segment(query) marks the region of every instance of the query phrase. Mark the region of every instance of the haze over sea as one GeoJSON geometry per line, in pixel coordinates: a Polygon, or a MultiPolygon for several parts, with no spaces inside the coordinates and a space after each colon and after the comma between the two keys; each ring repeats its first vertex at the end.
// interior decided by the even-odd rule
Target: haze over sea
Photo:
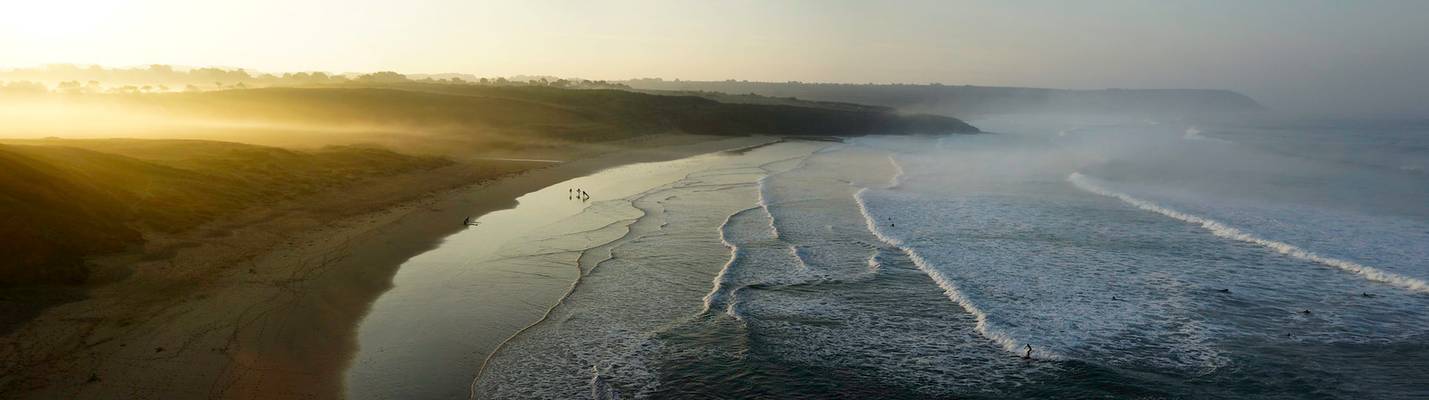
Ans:
{"type": "MultiPolygon", "coordinates": [[[[1046,117],[1003,117],[972,121],[991,135],[859,137],[837,142],[796,141],[669,162],[617,168],[556,186],[522,199],[514,214],[564,201],[566,186],[626,182],[605,196],[550,217],[495,249],[455,236],[433,253],[452,257],[440,284],[470,293],[501,285],[450,271],[540,269],[558,306],[530,311],[525,324],[503,312],[501,340],[409,342],[406,353],[455,355],[450,368],[357,366],[393,374],[387,382],[443,381],[439,386],[367,384],[349,374],[351,395],[466,395],[487,398],[721,398],[1104,397],[1423,398],[1429,389],[1429,262],[1429,175],[1429,127],[1421,123],[1283,120],[1231,123],[1046,117]]],[[[492,330],[491,319],[426,324],[409,316],[384,328],[369,317],[363,332],[434,327],[421,335],[449,337],[492,330]]],[[[361,348],[380,353],[383,343],[366,335],[361,348]]],[[[493,307],[457,300],[442,307],[493,307]]],[[[432,312],[424,318],[447,320],[452,313],[432,312]]],[[[402,276],[389,296],[403,296],[402,276]]]]}

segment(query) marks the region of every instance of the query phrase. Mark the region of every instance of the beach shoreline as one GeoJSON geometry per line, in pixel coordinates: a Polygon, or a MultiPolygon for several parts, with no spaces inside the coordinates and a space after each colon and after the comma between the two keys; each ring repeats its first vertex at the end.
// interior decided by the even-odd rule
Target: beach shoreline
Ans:
{"type": "MultiPolygon", "coordinates": [[[[51,307],[0,339],[0,367],[12,372],[0,379],[0,395],[21,398],[342,398],[344,371],[356,350],[356,328],[374,301],[391,286],[393,276],[404,261],[438,245],[447,236],[464,228],[459,221],[514,206],[518,196],[559,182],[620,165],[673,159],[758,145],[778,140],[771,137],[716,137],[672,134],[654,135],[579,155],[576,159],[480,183],[469,182],[338,221],[289,221],[303,216],[279,216],[258,223],[270,231],[273,225],[316,226],[276,240],[282,244],[249,255],[212,261],[204,256],[225,251],[219,245],[176,246],[166,274],[162,269],[120,272],[122,267],[103,271],[98,275],[110,282],[94,285],[84,299],[51,307]]],[[[343,204],[340,192],[323,204],[343,204]]],[[[106,262],[120,264],[134,261],[117,257],[106,262]]],[[[234,232],[233,237],[256,233],[234,232]]]]}

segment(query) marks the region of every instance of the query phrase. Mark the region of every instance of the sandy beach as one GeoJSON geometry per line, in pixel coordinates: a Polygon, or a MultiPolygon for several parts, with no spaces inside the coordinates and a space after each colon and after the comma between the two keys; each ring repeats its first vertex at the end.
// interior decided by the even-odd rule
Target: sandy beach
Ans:
{"type": "Polygon", "coordinates": [[[156,261],[134,253],[97,259],[96,280],[83,299],[52,307],[0,338],[0,389],[0,398],[341,398],[343,372],[355,348],[354,330],[374,299],[391,287],[393,276],[402,262],[435,246],[442,238],[463,228],[462,219],[510,207],[520,195],[569,179],[623,164],[666,160],[771,142],[775,138],[654,135],[580,154],[577,158],[488,182],[472,183],[474,176],[458,167],[384,181],[383,185],[315,196],[305,202],[235,217],[200,240],[154,240],[172,254],[156,261]],[[303,211],[327,207],[355,207],[372,210],[336,221],[322,221],[303,211]],[[431,192],[415,200],[395,202],[404,187],[431,192]]]}

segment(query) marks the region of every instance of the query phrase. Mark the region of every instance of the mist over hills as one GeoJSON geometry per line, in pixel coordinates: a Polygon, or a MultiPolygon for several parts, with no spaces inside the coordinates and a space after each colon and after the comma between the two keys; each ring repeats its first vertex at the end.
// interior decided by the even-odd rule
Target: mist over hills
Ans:
{"type": "Polygon", "coordinates": [[[659,79],[636,79],[620,82],[636,89],[681,92],[715,92],[729,94],[749,94],[772,97],[820,101],[843,102],[890,107],[906,112],[918,112],[957,116],[988,114],[1051,113],[1074,113],[1140,115],[1175,115],[1248,112],[1263,111],[1267,108],[1248,96],[1229,90],[1186,89],[1128,89],[1076,90],[1010,87],[888,84],[847,84],[825,83],[726,81],[671,81],[659,79]]]}
{"type": "Polygon", "coordinates": [[[112,68],[58,64],[40,67],[0,70],[0,80],[11,80],[11,91],[43,89],[16,83],[39,82],[65,93],[144,93],[182,91],[192,92],[263,87],[375,87],[488,97],[495,90],[524,90],[515,88],[594,89],[629,90],[648,94],[703,97],[725,103],[779,105],[842,109],[887,107],[903,113],[927,113],[952,116],[1035,113],[1068,113],[1136,115],[1178,115],[1264,111],[1268,108],[1250,97],[1232,90],[1206,89],[1112,89],[1092,90],[929,84],[861,84],[788,82],[668,80],[657,78],[610,81],[540,75],[522,75],[502,77],[483,77],[466,73],[439,73],[405,74],[389,71],[365,73],[327,73],[318,71],[275,73],[219,68],[183,68],[159,64],[132,68],[112,68]]]}
{"type": "Polygon", "coordinates": [[[574,90],[530,86],[516,87],[409,83],[345,88],[272,88],[144,96],[137,100],[171,112],[188,113],[206,117],[245,116],[250,119],[331,123],[359,123],[421,127],[428,131],[453,130],[476,134],[499,133],[536,135],[541,138],[586,142],[595,142],[652,133],[677,132],[713,135],[852,135],[890,133],[923,133],[976,132],[975,128],[953,118],[934,116],[914,116],[873,109],[855,110],[804,106],[725,103],[694,96],[661,96],[615,90],[574,90]]]}
{"type": "MultiPolygon", "coordinates": [[[[45,137],[61,131],[72,137],[124,137],[139,134],[163,139],[7,139],[0,142],[0,221],[0,248],[12,256],[0,261],[0,284],[31,282],[73,282],[85,279],[82,256],[116,252],[144,243],[151,233],[180,234],[216,218],[302,195],[339,191],[396,175],[436,170],[457,163],[475,168],[483,156],[560,157],[576,148],[657,134],[810,136],[920,133],[971,133],[979,130],[955,118],[932,115],[907,115],[886,109],[825,106],[817,103],[771,104],[725,103],[697,96],[663,96],[619,90],[417,82],[401,79],[386,83],[370,81],[320,85],[171,92],[52,92],[0,93],[0,106],[25,108],[56,116],[36,121],[10,121],[3,133],[45,137]],[[267,147],[276,135],[297,148],[267,147]],[[91,126],[72,121],[103,120],[91,126]],[[172,140],[197,138],[225,140],[172,140]]],[[[526,167],[481,168],[472,176],[491,177],[526,167]]]]}
{"type": "MultiPolygon", "coordinates": [[[[386,83],[361,82],[173,92],[52,92],[9,96],[15,106],[45,111],[18,115],[10,124],[11,136],[62,136],[46,132],[46,126],[80,129],[68,118],[27,124],[19,122],[58,108],[66,115],[95,110],[129,119],[139,116],[154,116],[133,125],[148,132],[160,127],[172,132],[160,137],[186,137],[281,145],[309,138],[318,145],[372,143],[408,152],[454,156],[481,153],[506,153],[556,147],[564,143],[593,143],[630,138],[655,133],[684,133],[710,135],[777,135],[784,136],[978,132],[974,127],[954,118],[932,115],[912,115],[878,107],[849,107],[813,102],[785,102],[762,104],[723,102],[690,95],[657,95],[610,89],[574,89],[535,85],[516,86],[400,80],[386,83]],[[219,128],[230,130],[284,130],[294,134],[269,134],[282,142],[233,139],[239,135],[197,135],[219,128]],[[202,121],[196,129],[166,127],[170,120],[175,124],[202,121]]],[[[83,133],[84,137],[112,136],[121,124],[109,123],[99,128],[111,133],[83,133]]]]}

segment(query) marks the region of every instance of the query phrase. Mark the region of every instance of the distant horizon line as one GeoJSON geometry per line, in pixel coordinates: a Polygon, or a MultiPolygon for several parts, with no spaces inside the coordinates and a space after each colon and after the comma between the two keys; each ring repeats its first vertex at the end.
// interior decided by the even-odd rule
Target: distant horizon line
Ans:
{"type": "Polygon", "coordinates": [[[484,76],[467,72],[422,72],[412,73],[389,69],[382,69],[367,71],[350,71],[336,72],[318,69],[281,71],[218,65],[205,65],[201,66],[157,63],[112,66],[95,63],[70,63],[60,62],[25,66],[0,66],[0,74],[28,70],[42,70],[53,67],[74,67],[78,69],[89,69],[95,66],[105,70],[141,70],[154,66],[165,66],[177,71],[186,72],[196,69],[219,69],[229,71],[242,71],[257,77],[264,74],[280,77],[284,74],[309,73],[319,73],[348,77],[384,72],[394,72],[410,78],[460,77],[464,79],[499,78],[511,79],[515,78],[532,79],[549,78],[571,80],[581,80],[615,82],[648,81],[679,82],[728,82],[819,85],[953,86],[999,88],[1043,89],[1076,91],[1119,90],[1190,90],[1227,91],[1242,94],[1239,90],[1226,88],[1152,87],[1063,87],[1024,85],[990,84],[935,82],[881,81],[867,81],[863,82],[843,81],[767,80],[759,80],[728,78],[722,79],[691,79],[658,77],[632,77],[617,79],[595,79],[547,74],[532,74],[496,75],[484,76]]]}

